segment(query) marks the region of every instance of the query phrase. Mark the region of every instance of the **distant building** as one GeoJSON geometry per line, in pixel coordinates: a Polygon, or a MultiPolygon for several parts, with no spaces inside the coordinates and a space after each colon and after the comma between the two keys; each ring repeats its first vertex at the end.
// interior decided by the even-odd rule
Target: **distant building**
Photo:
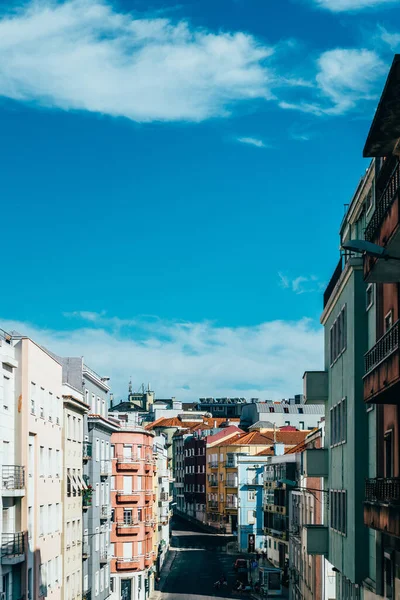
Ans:
{"type": "Polygon", "coordinates": [[[237,459],[238,471],[238,496],[239,500],[238,521],[238,539],[239,551],[247,553],[261,552],[265,551],[264,521],[263,502],[263,477],[264,469],[269,457],[265,455],[251,456],[238,455],[237,459]]]}
{"type": "Polygon", "coordinates": [[[273,401],[248,403],[243,406],[240,421],[240,427],[245,430],[249,430],[253,426],[258,429],[263,428],[263,423],[268,422],[279,428],[283,426],[293,426],[297,429],[302,430],[309,430],[318,427],[325,414],[325,407],[320,404],[313,404],[304,402],[300,396],[298,396],[299,402],[289,400],[281,402],[271,402],[273,401]]]}
{"type": "Polygon", "coordinates": [[[206,492],[205,488],[206,480],[206,438],[201,436],[200,431],[187,436],[184,442],[184,454],[185,458],[184,463],[184,490],[185,510],[187,515],[204,523],[206,516],[206,492]]]}
{"type": "Polygon", "coordinates": [[[200,398],[199,401],[195,407],[197,411],[205,411],[209,413],[214,417],[221,417],[230,418],[240,417],[243,405],[247,402],[245,398],[211,398],[200,398]]]}

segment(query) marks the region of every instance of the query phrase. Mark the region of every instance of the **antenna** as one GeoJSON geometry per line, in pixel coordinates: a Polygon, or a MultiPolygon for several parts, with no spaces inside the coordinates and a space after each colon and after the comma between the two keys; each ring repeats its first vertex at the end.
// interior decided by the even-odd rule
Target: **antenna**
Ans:
{"type": "Polygon", "coordinates": [[[131,376],[129,383],[128,390],[129,390],[129,394],[132,394],[132,378],[131,376]]]}

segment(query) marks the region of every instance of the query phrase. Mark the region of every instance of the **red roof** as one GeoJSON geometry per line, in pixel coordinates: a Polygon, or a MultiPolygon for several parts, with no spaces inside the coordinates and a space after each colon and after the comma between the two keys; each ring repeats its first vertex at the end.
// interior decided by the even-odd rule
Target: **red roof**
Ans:
{"type": "Polygon", "coordinates": [[[223,429],[217,433],[216,434],[207,436],[207,443],[214,443],[221,439],[221,440],[227,437],[228,436],[232,436],[235,434],[239,434],[244,433],[242,430],[237,427],[233,425],[223,429]]]}
{"type": "Polygon", "coordinates": [[[259,431],[255,431],[241,434],[230,440],[226,440],[221,443],[222,446],[233,445],[237,445],[244,446],[248,445],[269,446],[277,442],[289,446],[295,446],[304,440],[309,431],[304,430],[286,431],[276,430],[278,431],[272,432],[260,433],[259,431]]]}
{"type": "MultiPolygon", "coordinates": [[[[222,423],[226,423],[226,418],[203,417],[203,421],[188,421],[182,420],[178,417],[174,417],[170,418],[166,417],[162,417],[144,427],[148,430],[151,430],[157,427],[176,428],[193,430],[200,429],[206,429],[219,428],[222,423]]],[[[239,419],[228,419],[232,423],[239,423],[239,419]]]]}

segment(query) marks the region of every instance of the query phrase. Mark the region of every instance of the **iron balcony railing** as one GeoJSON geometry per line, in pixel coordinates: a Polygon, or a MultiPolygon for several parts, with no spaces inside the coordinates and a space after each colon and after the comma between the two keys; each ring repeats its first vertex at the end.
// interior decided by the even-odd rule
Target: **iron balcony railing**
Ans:
{"type": "Polygon", "coordinates": [[[125,464],[140,463],[140,459],[136,456],[132,456],[126,457],[128,456],[119,455],[117,458],[117,463],[120,464],[125,464]]]}
{"type": "Polygon", "coordinates": [[[227,479],[225,483],[225,487],[235,488],[238,487],[238,480],[236,479],[227,479]]]}
{"type": "Polygon", "coordinates": [[[99,557],[101,562],[106,562],[110,556],[110,553],[108,549],[101,549],[100,552],[100,557],[99,557]]]}
{"type": "Polygon", "coordinates": [[[3,533],[1,537],[1,557],[10,556],[16,556],[24,554],[25,543],[24,542],[24,535],[21,531],[16,533],[3,533]]]}
{"type": "Polygon", "coordinates": [[[365,485],[365,501],[396,504],[400,504],[400,478],[375,478],[371,479],[367,479],[365,485]]]}
{"type": "Polygon", "coordinates": [[[218,466],[218,461],[210,461],[210,468],[217,468],[218,466]]]}
{"type": "Polygon", "coordinates": [[[87,460],[92,458],[92,443],[87,441],[84,441],[83,444],[83,451],[82,456],[83,454],[83,460],[87,460]]]}
{"type": "Polygon", "coordinates": [[[365,239],[370,242],[372,242],[376,239],[378,231],[386,215],[394,201],[397,190],[398,191],[400,183],[400,164],[398,161],[395,167],[382,194],[379,199],[374,212],[365,230],[365,239]]]}
{"type": "Polygon", "coordinates": [[[211,479],[210,482],[210,487],[218,487],[218,480],[214,479],[211,479]]]}
{"type": "Polygon", "coordinates": [[[394,352],[399,349],[399,333],[400,319],[394,323],[394,324],[378,341],[365,355],[365,375],[372,371],[375,368],[384,360],[394,352]]]}
{"type": "Polygon", "coordinates": [[[323,297],[323,308],[325,308],[334,289],[342,273],[344,266],[344,258],[345,257],[341,256],[338,263],[328,284],[324,292],[323,297]]]}
{"type": "Polygon", "coordinates": [[[24,489],[25,485],[25,469],[23,466],[7,465],[3,465],[2,470],[2,485],[3,489],[10,490],[19,490],[24,489]]]}
{"type": "Polygon", "coordinates": [[[133,528],[140,527],[140,523],[139,520],[135,519],[124,519],[123,521],[117,522],[117,527],[120,528],[133,528]]]}
{"type": "Polygon", "coordinates": [[[236,468],[237,466],[237,465],[236,461],[231,460],[227,460],[229,461],[226,461],[225,466],[227,468],[236,468]]]}
{"type": "Polygon", "coordinates": [[[109,505],[101,505],[100,516],[101,519],[106,519],[110,518],[111,514],[111,509],[109,505]]]}
{"type": "Polygon", "coordinates": [[[160,495],[160,500],[163,501],[169,501],[170,497],[169,499],[169,493],[167,492],[161,492],[160,495]]]}
{"type": "Polygon", "coordinates": [[[218,501],[214,500],[210,500],[208,503],[210,508],[218,508],[218,501]]]}

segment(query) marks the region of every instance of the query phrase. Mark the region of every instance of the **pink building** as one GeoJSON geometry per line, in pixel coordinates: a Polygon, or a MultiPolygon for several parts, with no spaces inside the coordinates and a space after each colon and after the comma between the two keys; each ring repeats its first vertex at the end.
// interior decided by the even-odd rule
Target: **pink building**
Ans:
{"type": "Polygon", "coordinates": [[[153,567],[156,557],[157,544],[155,532],[157,516],[155,502],[154,474],[156,469],[156,462],[153,456],[153,434],[133,424],[121,423],[122,430],[112,434],[112,466],[111,499],[113,510],[111,540],[111,598],[122,598],[143,600],[153,588],[153,567]]]}

